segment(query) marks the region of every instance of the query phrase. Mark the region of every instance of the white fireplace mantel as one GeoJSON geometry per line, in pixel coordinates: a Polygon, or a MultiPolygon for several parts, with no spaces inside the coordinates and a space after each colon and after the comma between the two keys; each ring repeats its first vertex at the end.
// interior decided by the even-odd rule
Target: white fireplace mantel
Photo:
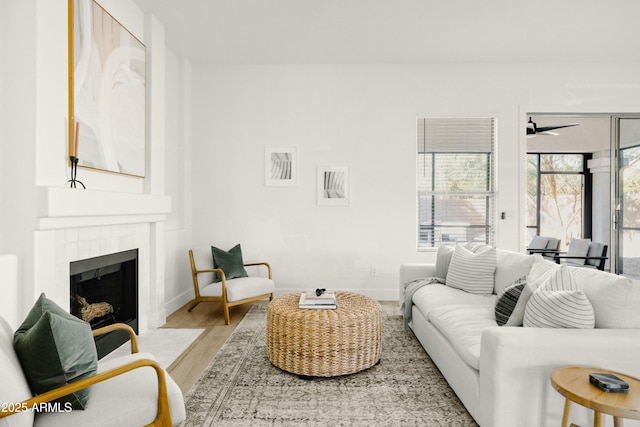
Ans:
{"type": "Polygon", "coordinates": [[[171,210],[171,200],[170,196],[100,191],[72,188],[50,187],[40,186],[38,190],[38,229],[42,230],[133,223],[145,223],[165,221],[171,210]]]}
{"type": "MultiPolygon", "coordinates": [[[[23,301],[32,301],[42,292],[62,306],[69,298],[70,263],[78,260],[100,256],[132,249],[138,249],[139,332],[162,325],[166,320],[164,305],[164,249],[162,245],[165,222],[171,213],[171,200],[170,196],[73,188],[38,186],[37,191],[37,220],[34,232],[34,274],[33,287],[21,287],[23,301]]],[[[22,309],[28,311],[28,305],[22,309]]]]}

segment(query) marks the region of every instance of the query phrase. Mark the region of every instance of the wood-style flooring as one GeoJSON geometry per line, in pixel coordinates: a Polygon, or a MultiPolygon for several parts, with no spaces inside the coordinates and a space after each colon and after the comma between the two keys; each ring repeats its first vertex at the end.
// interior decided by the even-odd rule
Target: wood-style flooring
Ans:
{"type": "MultiPolygon", "coordinates": [[[[166,369],[185,395],[197,380],[227,339],[235,329],[252,305],[251,303],[230,307],[230,325],[225,325],[221,304],[203,302],[196,306],[191,312],[187,311],[189,304],[182,307],[168,317],[164,328],[202,328],[206,330],[182,353],[183,354],[166,369]]],[[[264,304],[269,302],[265,299],[264,304]]],[[[264,302],[257,302],[258,305],[264,302]]]]}

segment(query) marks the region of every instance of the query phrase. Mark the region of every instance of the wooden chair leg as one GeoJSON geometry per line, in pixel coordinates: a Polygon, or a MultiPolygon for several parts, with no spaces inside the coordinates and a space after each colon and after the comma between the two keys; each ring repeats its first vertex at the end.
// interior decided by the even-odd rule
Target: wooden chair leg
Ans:
{"type": "Polygon", "coordinates": [[[226,326],[230,324],[230,320],[229,307],[226,303],[223,303],[223,307],[225,322],[226,326]]]}

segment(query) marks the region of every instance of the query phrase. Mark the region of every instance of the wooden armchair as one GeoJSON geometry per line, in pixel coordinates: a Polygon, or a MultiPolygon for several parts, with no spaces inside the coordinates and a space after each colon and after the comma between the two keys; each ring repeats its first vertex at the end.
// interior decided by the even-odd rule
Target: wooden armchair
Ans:
{"type": "Polygon", "coordinates": [[[214,265],[211,246],[204,246],[189,250],[189,257],[195,297],[188,308],[189,312],[201,302],[217,302],[222,303],[223,311],[226,325],[230,324],[229,307],[256,301],[267,298],[272,301],[275,287],[272,277],[271,266],[266,262],[244,263],[244,267],[261,267],[263,273],[266,268],[266,277],[257,275],[227,279],[224,271],[220,268],[214,268],[214,265]],[[220,279],[215,279],[217,274],[220,279]]]}
{"type": "Polygon", "coordinates": [[[0,402],[12,402],[0,409],[0,426],[10,425],[32,425],[36,416],[40,426],[55,425],[80,425],[103,426],[123,425],[170,426],[183,420],[186,416],[183,396],[178,386],[149,353],[139,353],[135,333],[128,325],[120,324],[110,325],[93,331],[94,336],[120,329],[130,334],[132,354],[110,360],[98,362],[98,370],[96,374],[32,397],[19,361],[13,347],[13,333],[4,319],[0,318],[0,365],[3,371],[3,384],[0,384],[0,402]],[[87,407],[83,410],[66,411],[64,407],[56,407],[54,400],[83,389],[91,386],[91,394],[87,407]],[[16,418],[17,424],[10,422],[6,417],[16,418]],[[43,412],[32,408],[46,408],[43,412]]]}

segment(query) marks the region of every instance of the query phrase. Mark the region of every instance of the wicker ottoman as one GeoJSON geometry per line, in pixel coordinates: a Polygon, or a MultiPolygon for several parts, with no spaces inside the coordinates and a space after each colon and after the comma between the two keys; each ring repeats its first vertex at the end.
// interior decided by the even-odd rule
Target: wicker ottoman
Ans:
{"type": "Polygon", "coordinates": [[[286,371],[303,376],[329,377],[355,373],[375,365],[380,360],[382,335],[382,317],[379,303],[366,296],[350,292],[336,291],[338,309],[298,309],[299,293],[295,293],[276,298],[269,303],[267,314],[267,349],[268,357],[272,364],[286,371]]]}

